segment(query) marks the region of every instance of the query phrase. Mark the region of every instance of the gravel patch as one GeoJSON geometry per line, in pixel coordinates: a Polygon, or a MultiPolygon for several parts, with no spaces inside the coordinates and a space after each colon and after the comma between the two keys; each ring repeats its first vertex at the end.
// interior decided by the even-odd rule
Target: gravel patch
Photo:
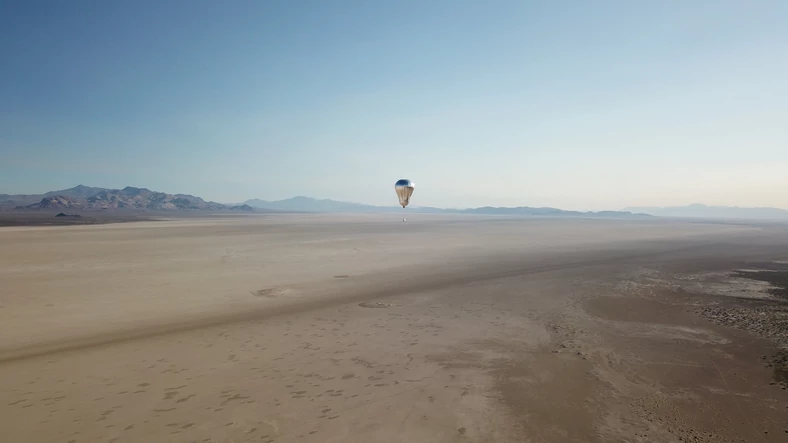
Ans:
{"type": "Polygon", "coordinates": [[[701,316],[719,324],[747,331],[771,340],[777,344],[779,350],[774,356],[762,356],[767,366],[773,370],[774,384],[780,384],[783,390],[788,389],[788,266],[783,263],[769,263],[758,269],[737,270],[733,273],[739,279],[748,279],[767,283],[770,287],[765,291],[774,296],[770,299],[757,300],[753,298],[747,299],[739,298],[737,303],[698,307],[694,311],[701,316]]]}
{"type": "Polygon", "coordinates": [[[744,330],[754,333],[762,337],[773,340],[782,347],[788,347],[788,304],[771,304],[763,306],[739,307],[711,306],[698,308],[694,311],[700,315],[719,324],[744,330]]]}

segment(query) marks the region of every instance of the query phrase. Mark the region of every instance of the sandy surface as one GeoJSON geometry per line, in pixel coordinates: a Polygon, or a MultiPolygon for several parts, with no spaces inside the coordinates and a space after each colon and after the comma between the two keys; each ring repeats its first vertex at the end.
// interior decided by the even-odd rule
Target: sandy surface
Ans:
{"type": "Polygon", "coordinates": [[[788,229],[780,225],[763,226],[696,222],[523,219],[417,215],[405,223],[390,215],[349,216],[281,215],[72,227],[0,228],[0,440],[11,442],[359,442],[783,442],[788,436],[788,396],[765,361],[778,350],[779,339],[699,315],[698,307],[750,301],[781,303],[771,298],[750,296],[765,289],[763,283],[721,279],[727,271],[788,259],[788,229]]]}

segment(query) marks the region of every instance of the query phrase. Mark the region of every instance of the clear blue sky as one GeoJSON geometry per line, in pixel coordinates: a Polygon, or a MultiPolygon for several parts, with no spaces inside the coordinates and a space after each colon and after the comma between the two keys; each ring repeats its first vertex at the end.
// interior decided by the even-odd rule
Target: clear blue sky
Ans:
{"type": "Polygon", "coordinates": [[[663,0],[655,1],[394,1],[382,0],[204,1],[192,0],[32,1],[0,1],[0,193],[35,193],[82,184],[105,187],[142,186],[161,191],[189,193],[225,203],[253,198],[276,199],[299,195],[396,205],[393,182],[406,176],[417,184],[412,204],[457,207],[487,205],[547,205],[569,209],[617,209],[625,206],[702,203],[788,207],[788,1],[663,0]]]}

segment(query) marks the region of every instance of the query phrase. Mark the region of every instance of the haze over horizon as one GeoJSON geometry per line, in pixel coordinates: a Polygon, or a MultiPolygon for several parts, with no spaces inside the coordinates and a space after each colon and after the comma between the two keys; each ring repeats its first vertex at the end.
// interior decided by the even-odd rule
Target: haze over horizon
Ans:
{"type": "Polygon", "coordinates": [[[41,193],[82,184],[110,188],[137,186],[165,192],[191,194],[213,201],[278,200],[300,195],[385,206],[396,205],[392,183],[403,176],[415,181],[414,206],[457,207],[500,206],[547,206],[570,210],[611,210],[634,206],[676,206],[694,203],[748,207],[788,207],[788,132],[784,129],[788,103],[788,35],[788,4],[779,1],[663,2],[651,4],[616,1],[556,3],[499,1],[320,2],[165,2],[31,1],[0,3],[0,53],[7,62],[0,74],[0,193],[41,193]]]}

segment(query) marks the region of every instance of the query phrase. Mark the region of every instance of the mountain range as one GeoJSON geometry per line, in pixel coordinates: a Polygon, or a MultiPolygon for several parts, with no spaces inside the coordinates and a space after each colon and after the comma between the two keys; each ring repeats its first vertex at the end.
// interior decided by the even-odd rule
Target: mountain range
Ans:
{"type": "MultiPolygon", "coordinates": [[[[72,188],[38,194],[0,195],[0,209],[7,211],[64,210],[79,211],[185,211],[286,212],[373,213],[378,212],[402,213],[403,209],[398,206],[380,206],[300,196],[276,201],[253,199],[238,204],[225,204],[209,201],[189,194],[172,194],[129,186],[122,189],[112,189],[79,185],[72,188]]],[[[563,210],[550,207],[484,207],[461,209],[409,206],[406,213],[437,213],[527,216],[626,218],[661,217],[727,219],[788,219],[788,210],[767,207],[757,208],[714,206],[694,204],[686,206],[666,207],[632,207],[619,211],[584,212],[563,210]]]]}
{"type": "Polygon", "coordinates": [[[161,211],[184,210],[216,210],[254,211],[249,205],[229,206],[214,202],[207,202],[201,198],[184,194],[171,194],[153,191],[145,188],[127,187],[120,189],[99,188],[80,185],[73,188],[49,192],[39,195],[16,195],[0,194],[0,205],[6,209],[21,210],[60,210],[64,209],[81,210],[138,210],[161,211]]]}
{"type": "MultiPolygon", "coordinates": [[[[39,194],[19,195],[0,194],[0,209],[7,211],[59,211],[63,210],[78,211],[174,211],[179,210],[212,211],[271,212],[331,212],[354,213],[391,212],[402,213],[403,209],[397,206],[378,206],[300,196],[283,200],[269,201],[254,199],[239,204],[225,204],[203,200],[202,198],[185,194],[172,194],[129,186],[122,189],[111,189],[79,185],[72,188],[39,194]]],[[[649,217],[648,215],[622,211],[609,211],[591,212],[569,211],[547,207],[536,208],[530,207],[485,207],[465,209],[447,209],[431,207],[408,207],[407,213],[436,213],[541,216],[608,217],[616,218],[649,217]]]]}
{"type": "MultiPolygon", "coordinates": [[[[184,194],[172,194],[129,186],[122,189],[112,189],[79,185],[72,188],[38,194],[0,194],[0,210],[7,211],[65,210],[76,211],[223,211],[246,212],[305,212],[372,213],[379,212],[404,213],[400,206],[380,206],[300,196],[276,201],[253,199],[238,204],[224,204],[205,200],[196,196],[184,194]]],[[[550,207],[484,207],[461,209],[409,206],[406,213],[484,214],[489,215],[572,217],[639,218],[656,216],[661,217],[718,219],[788,219],[788,210],[768,207],[743,207],[711,206],[700,204],[693,204],[685,206],[665,207],[630,207],[620,211],[608,211],[588,212],[563,210],[550,207]]]]}
{"type": "MultiPolygon", "coordinates": [[[[393,212],[403,213],[403,209],[398,206],[378,206],[324,199],[318,199],[302,196],[298,196],[290,199],[275,201],[266,201],[258,199],[246,200],[244,204],[260,209],[301,212],[352,212],[356,213],[393,212]]],[[[606,211],[592,212],[570,211],[547,207],[536,208],[532,207],[483,207],[463,209],[450,209],[431,207],[416,207],[407,207],[407,213],[440,213],[494,215],[545,216],[605,217],[619,218],[636,217],[650,217],[649,215],[620,211],[606,211]]]]}
{"type": "Polygon", "coordinates": [[[788,210],[768,207],[741,207],[719,206],[710,206],[698,203],[685,206],[665,207],[636,207],[626,208],[625,211],[638,212],[663,217],[690,218],[729,219],[788,219],[788,210]]]}

